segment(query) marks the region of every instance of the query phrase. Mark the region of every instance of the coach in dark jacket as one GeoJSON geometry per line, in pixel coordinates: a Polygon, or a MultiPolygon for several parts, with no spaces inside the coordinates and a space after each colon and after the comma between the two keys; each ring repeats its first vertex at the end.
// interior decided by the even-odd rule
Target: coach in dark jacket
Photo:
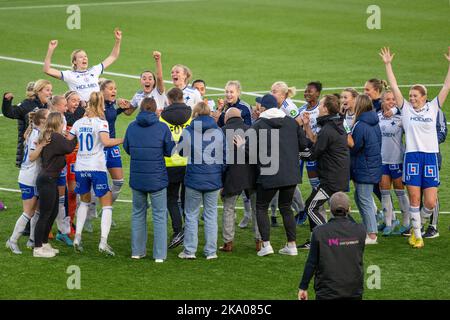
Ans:
{"type": "MultiPolygon", "coordinates": [[[[3,97],[2,112],[5,117],[13,119],[17,119],[18,127],[18,139],[16,155],[16,166],[20,167],[23,158],[24,152],[24,134],[28,126],[28,113],[36,109],[47,108],[47,102],[52,97],[39,92],[33,96],[29,98],[24,100],[16,106],[12,106],[13,95],[10,93],[5,93],[3,97]]],[[[51,88],[50,91],[51,94],[51,88]]]]}
{"type": "Polygon", "coordinates": [[[147,226],[146,220],[149,194],[151,199],[154,230],[153,258],[159,263],[166,259],[167,253],[167,198],[166,189],[168,185],[168,179],[164,156],[170,156],[175,145],[171,138],[170,130],[165,124],[160,122],[155,112],[157,107],[154,98],[144,98],[141,104],[141,111],[133,122],[128,127],[125,135],[123,147],[130,156],[130,185],[133,194],[132,223],[132,257],[139,258],[146,255],[147,226]]]}
{"type": "Polygon", "coordinates": [[[249,137],[245,146],[246,152],[250,157],[254,156],[257,148],[257,162],[259,173],[257,180],[257,198],[256,202],[257,222],[262,239],[263,245],[257,255],[264,256],[275,252],[270,244],[270,224],[268,214],[268,208],[273,197],[279,191],[278,207],[282,216],[288,243],[279,252],[280,254],[297,255],[296,240],[296,224],[291,207],[294,191],[297,185],[301,180],[299,162],[299,152],[307,148],[309,142],[302,128],[297,124],[295,120],[289,117],[280,109],[274,96],[268,94],[259,99],[263,111],[258,119],[249,130],[253,130],[257,139],[249,137]],[[262,150],[259,145],[261,141],[268,141],[262,150]]]}
{"type": "Polygon", "coordinates": [[[303,275],[300,283],[298,296],[299,300],[308,300],[307,290],[311,279],[315,276],[314,288],[317,300],[344,299],[353,299],[358,300],[362,299],[364,279],[363,260],[366,233],[363,225],[355,223],[348,215],[350,208],[350,202],[348,196],[342,192],[338,192],[333,195],[330,200],[330,207],[333,217],[329,222],[314,229],[312,235],[311,248],[304,269],[303,275]]]}

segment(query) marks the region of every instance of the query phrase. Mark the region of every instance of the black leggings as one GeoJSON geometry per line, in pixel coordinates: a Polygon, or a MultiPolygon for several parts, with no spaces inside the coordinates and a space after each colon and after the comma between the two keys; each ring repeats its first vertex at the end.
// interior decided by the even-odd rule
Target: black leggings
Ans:
{"type": "Polygon", "coordinates": [[[272,189],[263,189],[259,183],[257,187],[256,214],[258,227],[263,241],[270,241],[270,223],[268,214],[268,210],[271,200],[279,190],[278,207],[282,216],[288,242],[296,241],[296,224],[293,212],[291,208],[294,193],[296,186],[290,186],[272,189]]]}
{"type": "Polygon", "coordinates": [[[178,233],[182,231],[182,213],[179,206],[178,201],[181,197],[181,208],[184,212],[185,188],[183,182],[177,182],[175,183],[169,183],[167,190],[167,207],[171,217],[172,223],[172,227],[174,234],[178,233]],[[180,193],[180,186],[181,188],[181,196],[180,193]]]}
{"type": "Polygon", "coordinates": [[[37,188],[39,195],[39,199],[40,215],[35,227],[35,247],[37,248],[41,247],[43,243],[48,243],[48,236],[55,219],[58,213],[59,200],[59,196],[57,184],[57,178],[53,178],[48,176],[43,175],[39,175],[36,182],[37,188]]]}

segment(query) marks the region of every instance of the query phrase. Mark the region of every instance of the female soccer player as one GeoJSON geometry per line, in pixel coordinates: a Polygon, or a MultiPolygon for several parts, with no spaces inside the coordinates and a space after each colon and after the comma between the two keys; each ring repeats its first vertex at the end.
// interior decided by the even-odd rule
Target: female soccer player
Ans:
{"type": "Polygon", "coordinates": [[[388,85],[386,81],[380,79],[372,78],[367,81],[364,86],[364,94],[368,96],[371,100],[373,105],[376,112],[379,112],[381,109],[381,98],[383,91],[388,89],[388,85]]]}
{"type": "Polygon", "coordinates": [[[241,111],[241,116],[245,124],[250,126],[252,124],[251,115],[251,107],[244,101],[240,99],[241,91],[241,86],[240,82],[236,80],[232,80],[227,82],[225,86],[225,104],[223,108],[217,123],[218,126],[221,127],[225,125],[224,121],[225,117],[225,113],[229,108],[234,107],[241,111]]]}
{"type": "Polygon", "coordinates": [[[91,189],[93,186],[95,194],[100,200],[102,207],[101,230],[101,240],[99,246],[99,250],[109,255],[114,255],[112,248],[108,245],[107,240],[111,226],[112,216],[112,195],[109,189],[108,182],[105,153],[103,151],[104,147],[113,147],[123,143],[123,139],[110,138],[108,122],[104,120],[105,114],[105,104],[102,92],[92,92],[90,98],[86,111],[87,116],[75,122],[70,132],[69,139],[77,137],[79,145],[75,167],[75,172],[77,185],[75,192],[80,194],[80,204],[77,211],[77,218],[76,233],[74,241],[74,249],[79,252],[83,251],[81,244],[81,235],[91,200],[91,189]]]}
{"type": "Polygon", "coordinates": [[[281,81],[277,81],[272,85],[271,90],[271,94],[276,98],[279,108],[292,118],[296,118],[299,114],[299,109],[294,103],[291,98],[296,94],[296,87],[289,87],[285,82],[281,81]]]}
{"type": "Polygon", "coordinates": [[[90,92],[99,91],[99,77],[103,72],[107,68],[119,58],[122,33],[117,27],[114,31],[115,39],[115,44],[111,53],[103,62],[92,67],[88,68],[88,57],[85,51],[81,49],[78,49],[72,52],[71,57],[72,70],[60,71],[51,67],[51,58],[58,44],[58,40],[50,40],[47,53],[44,63],[43,71],[48,75],[66,82],[70,89],[79,93],[82,101],[89,101],[90,92]]]}
{"type": "Polygon", "coordinates": [[[391,195],[391,185],[393,185],[398,199],[403,217],[403,223],[400,229],[400,233],[404,232],[410,229],[409,208],[409,200],[405,192],[402,180],[402,172],[404,151],[403,138],[404,133],[401,116],[396,114],[389,116],[391,110],[396,104],[394,94],[388,90],[382,94],[382,106],[381,110],[378,114],[380,127],[382,136],[382,146],[381,150],[383,169],[383,174],[379,185],[381,192],[382,205],[385,219],[385,226],[383,230],[383,236],[388,236],[392,234],[396,225],[398,222],[395,218],[391,195]]]}
{"type": "MultiPolygon", "coordinates": [[[[388,80],[396,101],[402,112],[402,120],[405,132],[406,148],[403,169],[403,180],[407,186],[410,202],[410,211],[412,226],[412,231],[408,243],[415,248],[422,248],[424,244],[421,233],[421,219],[431,216],[436,205],[437,199],[437,189],[440,183],[439,176],[437,155],[439,151],[436,127],[436,120],[439,109],[444,103],[450,89],[450,65],[445,80],[444,85],[438,95],[431,101],[427,102],[427,89],[422,85],[413,85],[409,91],[409,101],[405,100],[398,86],[392,66],[393,55],[388,48],[382,48],[380,54],[386,68],[388,80]],[[421,197],[421,190],[423,194],[423,205],[422,210],[419,209],[421,197]]],[[[448,46],[448,52],[445,56],[450,64],[450,48],[448,46]]]]}
{"type": "Polygon", "coordinates": [[[39,216],[38,209],[38,197],[36,185],[36,179],[40,169],[40,163],[39,156],[43,148],[46,144],[38,144],[39,133],[43,129],[49,112],[48,109],[42,109],[28,114],[30,124],[25,134],[25,154],[21,166],[18,179],[19,186],[22,194],[23,212],[16,223],[12,234],[6,243],[6,247],[10,249],[15,254],[22,254],[18,245],[18,241],[24,230],[30,220],[30,247],[34,246],[34,229],[39,216]]]}
{"type": "Polygon", "coordinates": [[[350,133],[354,123],[355,109],[355,105],[356,99],[359,94],[354,88],[345,88],[340,95],[341,109],[341,113],[344,119],[344,127],[347,133],[350,133]]]}
{"type": "Polygon", "coordinates": [[[199,91],[189,86],[189,82],[192,76],[192,72],[186,65],[177,64],[172,67],[171,74],[173,85],[178,88],[182,90],[184,96],[185,104],[192,108],[198,103],[203,101],[199,92],[199,91]]]}

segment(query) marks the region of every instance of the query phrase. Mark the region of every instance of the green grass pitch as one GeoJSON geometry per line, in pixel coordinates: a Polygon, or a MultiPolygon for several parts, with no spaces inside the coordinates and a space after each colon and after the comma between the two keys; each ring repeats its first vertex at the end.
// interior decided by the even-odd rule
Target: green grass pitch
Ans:
{"type": "MultiPolygon", "coordinates": [[[[363,86],[366,80],[373,77],[385,78],[384,67],[378,55],[379,48],[386,45],[396,52],[394,67],[400,84],[442,84],[448,66],[442,54],[447,51],[450,7],[448,0],[425,1],[311,0],[246,0],[174,1],[107,6],[103,5],[81,6],[81,30],[68,30],[66,26],[67,15],[65,7],[47,7],[57,4],[72,4],[69,0],[12,1],[0,0],[0,89],[15,92],[15,103],[22,100],[27,82],[46,77],[40,65],[5,60],[3,56],[43,62],[49,39],[59,39],[59,45],[53,58],[53,63],[68,65],[71,51],[80,47],[87,51],[91,65],[98,63],[110,53],[114,41],[112,31],[117,26],[124,31],[120,59],[106,71],[136,75],[146,68],[154,69],[151,54],[153,50],[161,50],[165,79],[170,79],[170,67],[177,63],[187,64],[193,71],[195,78],[206,79],[208,86],[222,88],[228,80],[239,79],[245,92],[268,90],[274,81],[283,80],[301,90],[308,81],[319,80],[327,87],[363,86]],[[374,3],[381,8],[381,30],[369,30],[365,24],[369,16],[365,9],[374,3]],[[42,8],[5,10],[4,7],[24,7],[47,6],[42,8]]],[[[295,299],[307,252],[301,252],[295,257],[276,255],[265,258],[256,257],[251,231],[237,228],[234,253],[230,254],[219,253],[219,259],[210,262],[198,257],[196,261],[183,261],[176,257],[181,248],[170,250],[166,263],[156,264],[149,258],[137,261],[131,260],[130,233],[131,203],[117,203],[114,207],[114,219],[119,225],[110,232],[110,243],[118,255],[113,258],[103,257],[97,250],[100,224],[98,219],[94,221],[95,233],[84,235],[85,253],[78,255],[71,249],[55,243],[62,252],[57,258],[46,260],[34,259],[25,247],[25,239],[20,239],[24,254],[16,257],[3,247],[21,211],[20,194],[0,190],[0,197],[9,207],[0,213],[0,299],[295,299]],[[73,264],[81,268],[81,290],[67,290],[67,268],[73,264]]],[[[381,289],[365,289],[364,299],[449,299],[450,269],[450,214],[440,216],[440,238],[425,241],[424,250],[413,251],[402,237],[379,238],[379,245],[366,247],[364,266],[377,265],[381,270],[381,289]]],[[[17,188],[18,170],[14,167],[17,130],[15,121],[0,116],[0,188],[17,188]]],[[[446,143],[441,146],[444,161],[441,176],[440,198],[442,211],[450,211],[450,195],[448,181],[450,149],[446,143]]],[[[139,86],[138,80],[122,77],[108,77],[116,80],[119,97],[131,98],[139,86]]],[[[271,240],[276,250],[284,246],[285,236],[282,228],[273,228],[271,240]]],[[[122,136],[133,117],[120,116],[117,123],[118,136],[122,136]]],[[[55,93],[62,93],[67,89],[62,81],[51,79],[55,93]]],[[[308,238],[308,227],[298,227],[298,243],[308,238]]],[[[128,182],[129,157],[122,152],[125,175],[128,182]]],[[[131,199],[130,188],[125,186],[119,199],[131,199]]],[[[310,188],[306,180],[301,187],[304,199],[309,195],[310,188]]],[[[203,242],[203,228],[200,227],[199,257],[203,242]]],[[[150,226],[148,249],[151,258],[152,234],[150,226]]],[[[429,87],[430,96],[434,97],[440,88],[429,87]]],[[[242,96],[245,101],[253,104],[254,96],[242,96]]],[[[219,209],[219,245],[221,216],[219,209]]],[[[450,105],[448,101],[443,107],[445,112],[450,105]]],[[[301,92],[294,98],[303,100],[301,92]]],[[[242,210],[238,210],[238,221],[242,216],[242,210]]],[[[210,89],[209,94],[220,93],[210,89]]]]}

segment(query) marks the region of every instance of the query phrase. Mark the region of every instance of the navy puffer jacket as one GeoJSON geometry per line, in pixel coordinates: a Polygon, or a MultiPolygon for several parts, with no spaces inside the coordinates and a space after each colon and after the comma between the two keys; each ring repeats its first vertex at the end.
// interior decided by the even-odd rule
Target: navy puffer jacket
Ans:
{"type": "Polygon", "coordinates": [[[354,147],[350,149],[351,159],[351,177],[356,183],[371,184],[376,184],[380,182],[382,174],[381,141],[381,133],[379,125],[379,119],[375,111],[367,111],[369,112],[362,113],[355,124],[352,131],[352,135],[354,142],[354,147]]]}

